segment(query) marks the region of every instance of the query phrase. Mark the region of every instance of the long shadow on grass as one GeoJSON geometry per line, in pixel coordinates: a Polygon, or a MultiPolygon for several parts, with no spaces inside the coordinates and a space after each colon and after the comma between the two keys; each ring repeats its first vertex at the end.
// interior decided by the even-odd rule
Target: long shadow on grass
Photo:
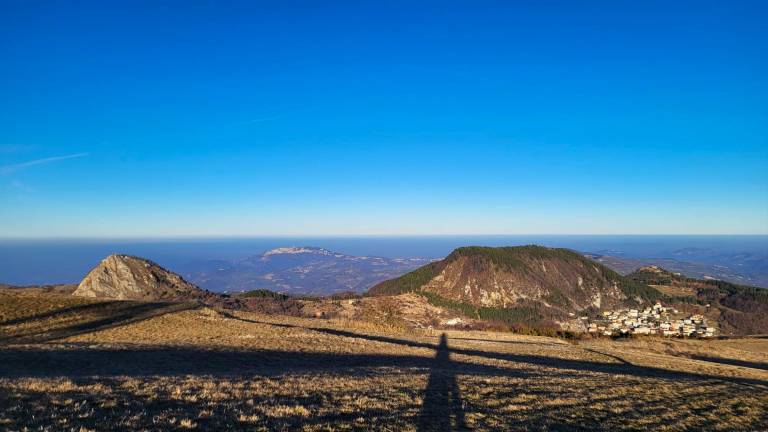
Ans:
{"type": "MultiPolygon", "coordinates": [[[[92,308],[81,309],[71,308],[60,313],[64,315],[73,314],[72,319],[59,323],[53,322],[48,327],[44,321],[41,326],[6,334],[0,337],[0,344],[29,343],[41,343],[106,329],[122,326],[166,314],[199,307],[199,303],[189,302],[184,303],[152,302],[111,301],[94,304],[92,308]]],[[[54,317],[58,314],[52,313],[47,317],[54,317]]]]}
{"type": "Polygon", "coordinates": [[[121,303],[118,301],[105,301],[103,302],[93,303],[71,306],[33,315],[22,317],[0,322],[0,327],[3,326],[16,325],[38,320],[50,318],[55,318],[59,316],[67,315],[73,313],[90,313],[91,311],[100,310],[113,305],[121,303]]]}
{"type": "Polygon", "coordinates": [[[430,373],[427,386],[424,392],[424,398],[416,429],[420,432],[432,431],[439,432],[457,430],[467,430],[460,392],[456,379],[456,369],[452,364],[446,335],[442,333],[430,373]]]}
{"type": "MultiPolygon", "coordinates": [[[[543,356],[507,353],[461,348],[445,348],[448,352],[467,356],[537,365],[561,370],[574,372],[585,371],[637,377],[666,379],[671,380],[716,380],[748,385],[757,385],[768,386],[768,381],[756,379],[720,376],[688,372],[674,371],[657,367],[636,365],[622,358],[602,353],[598,353],[615,359],[618,363],[608,363],[543,356]]],[[[304,329],[332,335],[400,345],[419,348],[429,348],[437,351],[439,346],[431,343],[421,342],[384,336],[363,334],[349,331],[317,327],[308,327],[282,323],[278,324],[242,318],[225,312],[224,316],[241,321],[260,324],[304,329]]]]}
{"type": "MultiPolygon", "coordinates": [[[[522,382],[534,383],[550,374],[569,379],[569,374],[579,372],[565,369],[554,372],[541,371],[534,368],[476,364],[461,356],[457,359],[450,357],[455,348],[449,347],[447,338],[441,338],[434,357],[415,355],[380,355],[277,351],[273,350],[208,350],[196,348],[134,347],[107,349],[88,348],[86,344],[71,344],[65,349],[55,346],[8,346],[0,348],[0,378],[10,378],[11,382],[30,377],[66,377],[77,383],[101,383],[133,377],[153,381],[156,376],[175,377],[183,381],[192,376],[203,376],[205,380],[247,379],[253,375],[280,377],[290,373],[318,375],[345,375],[361,377],[388,372],[386,368],[396,368],[404,373],[421,373],[428,369],[429,376],[418,418],[409,416],[405,405],[401,411],[389,412],[378,408],[350,413],[329,413],[327,418],[301,417],[288,419],[285,427],[275,424],[273,429],[293,429],[315,422],[319,425],[333,425],[335,421],[352,424],[362,417],[373,416],[416,425],[418,431],[444,431],[465,429],[464,411],[483,414],[474,420],[478,429],[503,430],[532,428],[543,430],[587,430],[584,425],[591,424],[594,430],[603,430],[598,419],[590,417],[583,419],[577,416],[590,412],[592,400],[574,401],[570,406],[555,408],[543,404],[531,406],[520,416],[504,415],[505,401],[513,400],[518,392],[533,394],[536,388],[527,388],[522,382]],[[489,377],[516,378],[489,394],[487,399],[471,401],[464,407],[456,379],[460,375],[471,388],[489,377]]],[[[130,402],[130,411],[136,415],[145,409],[152,413],[168,412],[181,414],[211,408],[203,402],[185,401],[162,395],[153,401],[135,404],[145,396],[126,394],[122,399],[130,402]]],[[[34,418],[29,413],[17,412],[18,425],[30,424],[33,420],[41,425],[51,425],[56,420],[48,417],[54,409],[43,394],[32,394],[33,390],[25,390],[27,400],[19,406],[0,394],[0,412],[15,406],[29,407],[33,402],[41,407],[34,418]]],[[[654,413],[661,416],[672,412],[668,404],[685,399],[653,397],[650,405],[643,405],[641,412],[646,419],[654,413]]],[[[707,397],[725,401],[734,392],[743,393],[743,389],[732,386],[722,387],[708,385],[702,381],[696,388],[708,391],[707,397]]],[[[112,408],[99,409],[93,396],[84,391],[79,400],[91,400],[87,407],[95,407],[101,415],[85,420],[76,412],[71,414],[73,423],[78,425],[107,416],[112,408]]],[[[595,397],[603,397],[603,404],[611,406],[613,380],[598,380],[593,383],[595,397]]],[[[548,399],[572,399],[568,389],[555,386],[541,396],[548,399]]],[[[322,407],[326,399],[311,400],[312,393],[303,396],[287,395],[284,404],[292,405],[290,398],[309,398],[300,403],[322,407]]],[[[206,424],[201,421],[201,429],[223,429],[225,424],[206,424]]],[[[588,362],[580,362],[584,370],[603,370],[588,362]]],[[[234,422],[231,413],[220,412],[221,418],[234,422]]],[[[267,398],[259,404],[276,404],[276,400],[267,398]]],[[[615,399],[619,407],[631,397],[615,399]]],[[[385,392],[369,394],[373,398],[385,397],[385,392]]],[[[536,357],[528,357],[529,362],[538,365],[536,357]]],[[[231,403],[243,404],[243,400],[232,399],[231,403]]],[[[114,386],[116,392],[123,391],[119,384],[114,386]]],[[[639,416],[638,412],[629,410],[630,415],[639,416]]],[[[696,376],[700,381],[707,377],[696,376]]],[[[683,421],[681,417],[671,422],[683,421]]]]}
{"type": "MultiPolygon", "coordinates": [[[[494,358],[493,353],[452,348],[444,335],[434,347],[436,356],[351,354],[265,350],[235,350],[128,346],[121,348],[90,348],[85,344],[70,343],[65,349],[58,346],[0,346],[0,378],[11,378],[11,383],[22,377],[66,377],[81,384],[114,382],[115,397],[126,402],[115,417],[114,408],[101,408],[94,396],[83,389],[74,400],[89,400],[88,405],[69,404],[66,408],[54,407],[47,394],[24,389],[23,402],[12,402],[9,395],[0,395],[0,412],[16,407],[24,407],[11,416],[15,426],[28,425],[49,426],[59,420],[50,414],[56,410],[66,409],[73,424],[105,429],[104,421],[120,424],[125,409],[139,419],[155,415],[180,416],[211,409],[217,410],[215,415],[198,420],[201,429],[210,430],[229,428],[238,421],[236,411],[229,409],[233,403],[244,407],[243,399],[237,395],[212,405],[204,400],[183,400],[163,394],[150,401],[143,401],[143,394],[121,393],[126,391],[119,383],[127,377],[141,378],[152,382],[156,376],[175,377],[183,381],[193,376],[205,376],[204,380],[248,379],[255,375],[280,377],[293,373],[365,377],[374,374],[389,373],[386,368],[396,368],[407,373],[430,372],[418,418],[410,417],[407,404],[394,411],[373,407],[352,413],[332,412],[316,417],[297,416],[260,420],[265,428],[281,430],[297,429],[310,423],[325,427],[342,424],[361,426],[357,419],[377,418],[376,422],[397,422],[401,426],[415,423],[418,431],[444,431],[465,429],[465,410],[455,377],[460,376],[470,388],[489,377],[520,378],[524,380],[511,380],[479,402],[470,400],[466,411],[483,415],[474,418],[475,426],[485,430],[537,429],[542,430],[610,430],[600,426],[599,417],[579,417],[594,410],[588,397],[557,408],[542,404],[533,405],[518,417],[503,413],[506,406],[518,392],[535,393],[536,389],[525,386],[551,375],[568,379],[584,371],[606,372],[605,364],[586,361],[552,359],[559,367],[537,356],[505,356],[513,361],[558,367],[554,372],[509,365],[487,365],[474,363],[468,356],[494,358]],[[26,412],[33,403],[40,408],[34,413],[26,412]]],[[[743,389],[732,386],[722,387],[705,385],[704,379],[728,381],[722,378],[665,371],[664,378],[679,380],[701,380],[693,386],[708,392],[706,397],[724,401],[734,392],[743,393],[743,389]]],[[[682,403],[681,412],[685,412],[684,398],[653,398],[640,411],[630,410],[622,412],[637,419],[665,415],[676,411],[668,404],[682,403]]],[[[287,394],[276,400],[272,397],[254,401],[256,405],[297,404],[322,408],[331,394],[321,397],[311,393],[302,395],[287,394]]],[[[615,384],[610,380],[595,380],[593,395],[609,407],[614,399],[619,407],[634,396],[615,399],[610,390],[615,384]]],[[[548,399],[572,399],[572,389],[555,386],[542,395],[548,399]]],[[[688,417],[667,418],[658,427],[674,425],[688,417]]],[[[638,366],[616,365],[626,368],[625,374],[636,375],[638,366]]],[[[375,391],[369,397],[380,398],[392,393],[375,391]]],[[[150,429],[159,427],[149,422],[142,426],[150,429]]],[[[744,430],[766,430],[760,427],[748,427],[744,430]]],[[[706,416],[702,413],[696,421],[703,421],[706,416]]],[[[349,397],[360,395],[353,389],[349,397]]]]}
{"type": "Polygon", "coordinates": [[[692,359],[716,363],[738,366],[751,368],[758,369],[768,370],[768,363],[756,362],[742,360],[708,356],[698,355],[691,355],[690,358],[692,359]]]}
{"type": "Polygon", "coordinates": [[[452,337],[451,340],[474,341],[479,342],[501,344],[526,345],[530,346],[534,345],[550,347],[560,347],[564,344],[547,342],[523,341],[499,340],[495,339],[468,338],[465,337],[452,337]]]}
{"type": "MultiPolygon", "coordinates": [[[[416,355],[358,354],[264,350],[236,350],[204,349],[189,347],[152,347],[128,346],[117,348],[88,348],[87,344],[70,343],[64,348],[56,346],[24,346],[0,348],[0,377],[45,377],[66,376],[70,377],[101,376],[179,376],[192,375],[237,376],[254,374],[265,375],[279,375],[287,372],[328,371],[357,374],[369,373],[369,368],[393,367],[402,368],[431,369],[435,364],[435,358],[416,355]]],[[[450,367],[462,374],[488,376],[528,376],[528,373],[499,367],[454,361],[449,363],[440,363],[446,368],[450,367]]]]}

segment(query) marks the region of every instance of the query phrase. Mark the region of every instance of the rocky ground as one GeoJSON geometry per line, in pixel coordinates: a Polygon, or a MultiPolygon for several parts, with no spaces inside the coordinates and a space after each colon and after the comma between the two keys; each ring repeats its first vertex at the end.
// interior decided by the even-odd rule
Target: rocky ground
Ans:
{"type": "Polygon", "coordinates": [[[698,430],[766,430],[768,426],[768,341],[757,338],[703,342],[647,339],[619,342],[605,340],[570,342],[558,339],[489,332],[416,330],[376,320],[324,319],[278,316],[238,311],[219,311],[189,303],[108,302],[51,294],[0,293],[0,430],[146,430],[171,429],[212,430],[698,430]]]}

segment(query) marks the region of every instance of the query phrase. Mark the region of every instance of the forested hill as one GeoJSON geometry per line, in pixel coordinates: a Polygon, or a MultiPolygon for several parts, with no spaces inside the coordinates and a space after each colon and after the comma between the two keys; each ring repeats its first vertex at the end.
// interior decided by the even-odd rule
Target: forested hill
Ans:
{"type": "Polygon", "coordinates": [[[532,322],[561,322],[571,319],[575,314],[628,305],[649,304],[664,297],[659,291],[645,284],[622,276],[608,268],[568,249],[556,249],[533,245],[512,247],[463,247],[455,250],[443,260],[426,265],[400,277],[380,283],[369,290],[369,296],[392,295],[415,291],[426,295],[435,301],[502,311],[524,310],[532,322]]]}

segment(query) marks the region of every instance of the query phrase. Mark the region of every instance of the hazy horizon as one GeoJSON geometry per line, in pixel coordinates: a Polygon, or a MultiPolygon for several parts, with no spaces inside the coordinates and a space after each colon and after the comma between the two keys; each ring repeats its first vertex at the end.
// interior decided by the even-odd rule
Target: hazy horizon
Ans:
{"type": "Polygon", "coordinates": [[[117,240],[121,241],[166,240],[193,240],[262,239],[266,238],[285,239],[338,238],[445,238],[468,237],[523,237],[527,236],[534,237],[665,237],[761,237],[768,238],[768,234],[758,233],[733,234],[727,233],[676,233],[672,234],[658,233],[642,233],[638,234],[624,233],[608,233],[604,234],[586,233],[582,234],[576,233],[567,233],[561,234],[547,233],[452,233],[450,234],[319,234],[315,235],[283,234],[262,235],[258,234],[230,235],[185,235],[163,236],[82,236],[78,237],[62,236],[56,236],[0,237],[0,242],[5,241],[106,241],[117,240]]]}
{"type": "Polygon", "coordinates": [[[196,270],[202,263],[210,261],[238,261],[278,247],[299,246],[319,247],[354,256],[379,256],[391,258],[415,257],[439,259],[461,246],[509,246],[536,244],[551,247],[564,247],[587,253],[595,253],[634,259],[675,259],[679,261],[728,266],[736,274],[755,275],[768,281],[768,236],[760,235],[722,236],[697,236],[675,235],[664,236],[580,235],[465,235],[461,236],[359,236],[268,237],[103,239],[0,239],[0,283],[22,284],[67,283],[78,282],[92,267],[109,254],[124,253],[150,259],[182,274],[196,270]]]}

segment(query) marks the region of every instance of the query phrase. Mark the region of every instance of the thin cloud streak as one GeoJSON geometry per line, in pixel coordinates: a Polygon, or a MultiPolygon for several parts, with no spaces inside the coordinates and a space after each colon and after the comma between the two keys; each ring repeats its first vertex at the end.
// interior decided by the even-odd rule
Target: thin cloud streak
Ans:
{"type": "Polygon", "coordinates": [[[281,118],[282,116],[277,115],[275,116],[257,118],[244,122],[244,124],[260,123],[281,118]]]}
{"type": "Polygon", "coordinates": [[[5,175],[23,170],[33,166],[46,164],[69,159],[84,157],[89,156],[90,153],[78,153],[74,154],[44,158],[21,163],[17,164],[7,165],[0,167],[0,174],[5,175]]]}

